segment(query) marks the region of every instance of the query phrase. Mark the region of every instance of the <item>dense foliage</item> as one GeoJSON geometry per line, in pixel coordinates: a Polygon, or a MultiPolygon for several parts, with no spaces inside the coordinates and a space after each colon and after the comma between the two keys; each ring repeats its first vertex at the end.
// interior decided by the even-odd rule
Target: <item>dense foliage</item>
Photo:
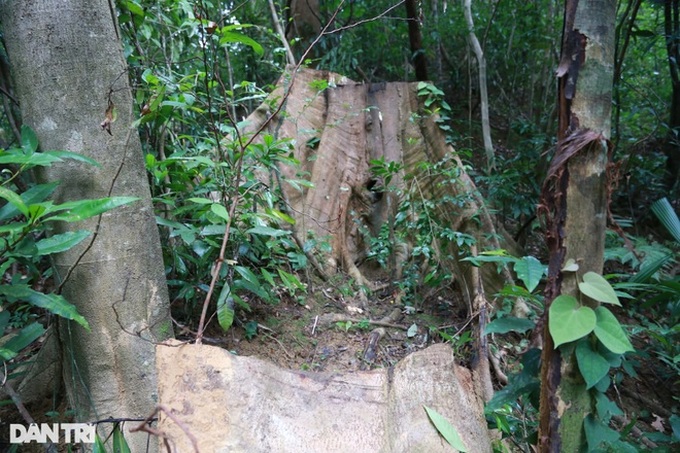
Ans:
{"type": "MultiPolygon", "coordinates": [[[[118,0],[119,20],[133,84],[145,157],[164,245],[166,272],[176,315],[194,328],[204,303],[214,292],[219,324],[228,330],[239,308],[248,311],[251,297],[275,303],[282,297],[295,298],[306,292],[307,254],[328,246],[321,237],[299,244],[281,225],[290,222],[276,180],[266,186],[254,176],[265,172],[278,176],[276,162],[295,163],[289,154],[291,144],[264,137],[257,143],[237,132],[240,122],[261,103],[286,66],[286,52],[270,15],[267,1],[234,2],[218,0],[118,0]]],[[[520,1],[473,2],[476,27],[487,61],[492,133],[500,171],[483,172],[476,65],[467,42],[468,31],[459,2],[421,2],[421,30],[433,88],[444,95],[443,128],[507,228],[528,246],[527,257],[502,257],[538,272],[526,287],[506,288],[502,298],[524,297],[537,311],[542,308],[537,286],[544,273],[539,263],[546,258],[534,212],[556,134],[555,69],[560,52],[562,4],[553,0],[520,1]]],[[[679,150],[667,144],[675,132],[669,129],[671,88],[666,45],[673,37],[664,35],[664,8],[659,2],[620,1],[613,129],[620,186],[612,188],[612,210],[624,234],[610,234],[606,258],[611,285],[627,299],[617,312],[637,325],[629,329],[638,352],[628,360],[612,356],[606,365],[585,340],[597,324],[595,313],[576,315],[584,326],[573,339],[557,329],[564,342],[578,340],[584,360],[601,360],[597,376],[587,376],[592,388],[613,365],[635,376],[635,365],[651,357],[660,358],[668,385],[677,387],[680,377],[680,282],[678,274],[677,180],[665,173],[669,154],[679,150]]],[[[360,82],[414,80],[404,7],[392,1],[334,1],[323,2],[318,15],[323,26],[330,24],[301,64],[342,73],[360,82]]],[[[2,275],[16,289],[52,275],[41,266],[47,218],[41,220],[30,210],[44,205],[47,188],[29,181],[26,187],[10,186],[15,175],[6,165],[20,165],[18,149],[36,144],[11,134],[17,111],[7,105],[0,138],[6,145],[0,196],[8,202],[0,210],[3,238],[2,275]],[[22,224],[13,217],[24,206],[22,224]]],[[[535,389],[536,356],[526,354],[512,384],[490,405],[489,419],[522,448],[535,432],[530,408],[535,389]]],[[[469,247],[471,238],[451,232],[427,215],[428,205],[407,199],[400,210],[418,209],[426,228],[402,216],[398,232],[428,231],[469,247]]],[[[0,324],[27,330],[35,325],[34,316],[2,285],[0,324]]],[[[448,270],[433,268],[428,275],[418,276],[416,259],[400,284],[413,299],[423,280],[436,285],[448,270]]],[[[392,250],[389,230],[371,238],[371,258],[380,264],[392,250]]],[[[661,443],[680,440],[680,422],[675,414],[673,430],[654,439],[661,443]]],[[[533,325],[510,319],[510,327],[488,333],[523,333],[533,325]]],[[[309,40],[290,39],[294,54],[300,59],[309,40]]],[[[385,177],[395,170],[386,162],[374,162],[375,171],[385,177]]],[[[425,233],[412,254],[426,254],[430,239],[425,233]]],[[[275,2],[285,29],[288,14],[285,1],[275,2]]],[[[602,398],[603,412],[618,415],[617,409],[602,398]]],[[[64,247],[86,237],[62,238],[64,247]]],[[[303,174],[288,184],[308,185],[303,174]]],[[[617,355],[631,349],[619,339],[617,355]]],[[[622,371],[612,372],[614,383],[622,382],[622,371]]],[[[561,300],[571,311],[577,301],[561,300]]],[[[46,296],[61,308],[65,301],[46,296]]],[[[668,403],[678,414],[678,400],[668,403]]],[[[257,324],[245,327],[254,336],[257,324]]],[[[42,307],[64,316],[52,305],[42,307]]],[[[34,332],[26,344],[38,337],[41,330],[34,332]]]]}

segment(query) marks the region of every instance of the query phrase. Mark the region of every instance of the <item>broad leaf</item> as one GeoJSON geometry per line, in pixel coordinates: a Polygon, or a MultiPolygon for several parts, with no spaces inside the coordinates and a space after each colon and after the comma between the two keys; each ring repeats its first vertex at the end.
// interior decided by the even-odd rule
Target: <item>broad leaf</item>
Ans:
{"type": "Polygon", "coordinates": [[[517,274],[518,278],[522,281],[529,292],[533,292],[538,285],[544,273],[544,267],[539,260],[532,256],[526,256],[515,262],[514,266],[514,270],[517,274]]]}
{"type": "Polygon", "coordinates": [[[224,45],[230,43],[241,43],[250,46],[259,56],[263,56],[264,50],[262,46],[251,38],[239,33],[223,29],[220,33],[220,37],[219,44],[224,45]]]}
{"type": "Polygon", "coordinates": [[[47,255],[62,252],[70,249],[81,242],[91,234],[88,230],[80,230],[73,232],[67,232],[62,234],[58,234],[41,240],[36,244],[38,255],[47,255]]]}
{"type": "Polygon", "coordinates": [[[226,282],[220,293],[217,303],[217,313],[218,321],[223,330],[226,331],[230,328],[233,323],[235,311],[234,308],[234,300],[231,296],[231,288],[226,282]]]}
{"type": "Polygon", "coordinates": [[[616,294],[610,283],[600,275],[594,272],[588,272],[583,275],[583,282],[579,283],[579,290],[588,297],[603,303],[608,303],[620,306],[620,303],[616,294]]]}
{"type": "Polygon", "coordinates": [[[66,319],[73,320],[88,330],[90,330],[87,320],[78,313],[76,307],[65,300],[63,296],[55,294],[45,294],[34,290],[25,285],[0,285],[0,294],[13,299],[27,302],[33,305],[47,310],[66,319]]]}
{"type": "Polygon", "coordinates": [[[594,311],[590,307],[584,306],[580,306],[578,302],[574,297],[567,295],[559,295],[552,303],[549,310],[549,330],[553,338],[556,349],[560,345],[566,343],[582,338],[592,332],[596,324],[596,316],[594,311]]]}
{"type": "Polygon", "coordinates": [[[588,451],[594,451],[603,443],[611,443],[616,441],[620,438],[620,434],[607,426],[601,421],[591,414],[589,414],[584,420],[584,426],[588,447],[588,451]]]}
{"type": "Polygon", "coordinates": [[[575,351],[576,358],[578,363],[579,369],[586,383],[588,390],[596,384],[607,374],[610,368],[609,362],[596,351],[592,350],[589,339],[585,339],[577,344],[575,351]]]}
{"type": "Polygon", "coordinates": [[[261,235],[265,236],[278,237],[291,234],[291,232],[286,230],[278,229],[273,228],[265,226],[256,226],[249,229],[245,233],[261,235]]]}
{"type": "Polygon", "coordinates": [[[630,351],[635,351],[627,336],[614,314],[605,307],[601,306],[595,310],[597,321],[594,329],[594,333],[602,344],[613,353],[620,354],[630,351]]]}
{"type": "Polygon", "coordinates": [[[9,152],[4,153],[0,153],[0,164],[15,164],[28,168],[36,166],[49,166],[56,162],[62,161],[59,157],[43,153],[35,153],[27,155],[9,152]]]}
{"type": "Polygon", "coordinates": [[[2,310],[4,311],[0,311],[0,336],[4,335],[4,333],[10,319],[10,311],[6,310],[2,310]]]}
{"type": "Polygon", "coordinates": [[[423,406],[429,418],[442,437],[456,450],[462,452],[466,452],[468,451],[456,429],[448,420],[435,410],[425,406],[423,406]]]}
{"type": "Polygon", "coordinates": [[[38,339],[45,331],[44,327],[39,322],[35,322],[25,327],[3,344],[2,348],[5,350],[3,359],[8,360],[12,358],[17,353],[38,339]],[[6,357],[9,353],[12,357],[6,357]],[[10,350],[13,354],[6,352],[10,350]]]}
{"type": "Polygon", "coordinates": [[[576,272],[579,268],[579,266],[573,258],[569,258],[564,264],[563,269],[562,267],[562,272],[576,272]]]}
{"type": "Polygon", "coordinates": [[[21,144],[24,154],[28,155],[33,154],[37,150],[38,146],[38,139],[33,129],[25,124],[21,128],[21,144]]]}
{"type": "Polygon", "coordinates": [[[41,154],[45,155],[54,156],[60,159],[64,160],[66,159],[73,160],[85,163],[92,165],[96,167],[101,167],[101,165],[95,160],[83,155],[77,153],[66,151],[47,151],[41,154]]]}
{"type": "Polygon", "coordinates": [[[0,197],[8,201],[10,205],[14,207],[17,211],[21,212],[24,216],[28,217],[28,208],[20,196],[16,193],[6,187],[0,186],[0,197]]]}
{"type": "MultiPolygon", "coordinates": [[[[32,187],[20,194],[20,196],[26,206],[27,206],[44,201],[49,195],[51,195],[59,183],[57,181],[52,183],[44,184],[40,184],[32,187]]],[[[20,211],[12,204],[8,203],[0,209],[0,222],[9,219],[18,215],[20,211]]]]}
{"type": "Polygon", "coordinates": [[[92,200],[82,200],[67,202],[54,207],[56,211],[66,211],[62,213],[48,218],[45,220],[56,221],[75,222],[96,216],[110,210],[133,202],[140,199],[136,197],[110,197],[92,200]]]}
{"type": "Polygon", "coordinates": [[[214,203],[210,206],[210,210],[219,217],[226,221],[229,221],[229,215],[227,209],[222,205],[218,203],[214,203]]]}
{"type": "Polygon", "coordinates": [[[484,335],[495,333],[503,334],[512,331],[520,333],[523,333],[535,327],[535,323],[529,319],[512,317],[502,317],[494,320],[485,326],[484,335]]]}

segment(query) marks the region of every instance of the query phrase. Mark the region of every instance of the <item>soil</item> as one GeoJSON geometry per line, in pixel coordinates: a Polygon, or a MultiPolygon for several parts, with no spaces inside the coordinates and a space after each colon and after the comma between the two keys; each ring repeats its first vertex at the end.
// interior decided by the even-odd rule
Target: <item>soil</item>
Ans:
{"type": "MultiPolygon", "coordinates": [[[[449,290],[425,298],[413,308],[406,309],[398,301],[396,292],[387,287],[363,298],[348,282],[340,283],[319,282],[305,299],[297,300],[291,297],[282,297],[279,303],[272,305],[256,299],[247,301],[251,310],[238,310],[236,323],[225,335],[216,323],[211,323],[204,337],[204,343],[217,345],[240,355],[257,356],[289,369],[317,371],[355,371],[392,366],[408,354],[442,340],[448,335],[454,336],[471,327],[466,320],[467,310],[453,291],[449,290]],[[382,334],[373,358],[365,354],[371,335],[382,334]]],[[[463,346],[460,352],[460,364],[466,364],[471,356],[463,346]]]]}
{"type": "MultiPolygon", "coordinates": [[[[300,299],[284,294],[278,304],[269,304],[256,299],[247,300],[250,310],[238,309],[234,326],[225,333],[213,319],[204,335],[204,343],[219,346],[240,355],[257,356],[289,369],[316,371],[357,371],[391,366],[410,353],[424,348],[434,343],[449,341],[461,365],[470,366],[474,353],[474,335],[471,331],[478,319],[469,320],[467,307],[455,287],[424,295],[411,310],[404,309],[396,291],[388,286],[365,297],[347,281],[338,280],[331,282],[315,282],[306,298],[300,299]],[[367,346],[376,333],[382,333],[373,357],[366,357],[367,346]]],[[[671,415],[678,413],[679,377],[655,355],[645,353],[654,338],[639,333],[634,340],[636,349],[641,352],[629,357],[637,375],[622,372],[607,395],[623,409],[623,415],[615,418],[620,430],[631,428],[630,421],[634,422],[633,436],[640,430],[645,433],[672,433],[668,420],[671,415]]],[[[502,369],[507,375],[514,371],[520,355],[528,346],[530,338],[510,333],[489,337],[490,347],[500,355],[502,369]]],[[[10,423],[23,423],[14,405],[0,406],[0,419],[3,427],[10,423]]],[[[47,401],[27,408],[38,422],[55,422],[41,415],[53,410],[54,401],[47,401]]],[[[514,414],[530,425],[537,420],[534,412],[525,411],[514,414]]],[[[178,339],[192,340],[193,323],[177,332],[178,339]]],[[[624,324],[635,325],[638,320],[625,317],[626,311],[621,309],[617,314],[624,324]]],[[[8,447],[5,428],[0,436],[0,451],[8,447]]],[[[68,413],[62,402],[57,411],[63,414],[68,413]]],[[[496,391],[502,387],[491,373],[496,391]]]]}

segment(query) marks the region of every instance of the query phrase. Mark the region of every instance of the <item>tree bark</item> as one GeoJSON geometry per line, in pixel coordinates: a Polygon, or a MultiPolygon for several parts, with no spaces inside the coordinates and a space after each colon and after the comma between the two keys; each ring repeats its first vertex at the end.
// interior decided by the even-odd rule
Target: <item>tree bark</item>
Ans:
{"type": "MultiPolygon", "coordinates": [[[[27,0],[19,2],[1,0],[0,17],[24,122],[36,130],[42,149],[64,149],[88,156],[102,164],[100,169],[73,163],[58,163],[40,175],[40,179],[62,182],[53,198],[60,203],[68,200],[123,195],[140,197],[140,202],[104,214],[98,226],[96,218],[83,224],[67,224],[62,228],[98,230],[90,249],[86,251],[86,244],[56,256],[55,275],[63,279],[75,265],[63,288],[63,294],[89,322],[92,332],[71,323],[63,324],[60,330],[65,384],[78,421],[90,421],[111,417],[145,417],[154,410],[156,394],[155,355],[153,342],[172,336],[172,330],[160,244],[138,134],[130,126],[133,121],[132,98],[116,22],[114,3],[106,0],[27,0]],[[100,127],[111,101],[118,110],[118,119],[112,126],[110,135],[100,127]]],[[[146,435],[128,438],[132,451],[146,451],[146,435]]]]}
{"type": "MultiPolygon", "coordinates": [[[[292,228],[298,243],[303,244],[312,237],[318,241],[328,241],[331,250],[318,261],[322,272],[328,276],[343,270],[358,283],[372,287],[376,285],[365,276],[373,270],[361,268],[368,250],[368,243],[362,231],[369,230],[375,237],[383,224],[392,223],[401,199],[398,193],[405,194],[417,186],[416,198],[433,201],[436,219],[451,229],[477,238],[479,250],[503,248],[513,250],[514,244],[502,230],[495,227],[494,221],[477,189],[432,116],[420,114],[420,101],[416,83],[361,84],[327,71],[299,70],[293,80],[291,74],[284,75],[271,95],[248,119],[244,134],[254,133],[273,115],[264,132],[278,139],[295,139],[294,156],[301,166],[280,165],[281,189],[286,200],[288,212],[297,221],[292,228]],[[382,187],[371,172],[371,161],[378,159],[404,165],[394,176],[388,187],[382,187]],[[423,170],[421,164],[446,161],[459,175],[454,185],[442,175],[423,170]],[[284,181],[299,178],[298,173],[306,174],[313,187],[296,188],[284,181]],[[324,91],[317,89],[324,81],[329,85],[324,91]],[[462,200],[459,206],[447,200],[462,200]],[[280,112],[275,107],[284,102],[280,112]]],[[[458,256],[458,251],[438,249],[439,256],[453,272],[464,294],[475,294],[467,264],[443,257],[458,256]]],[[[499,276],[495,266],[485,266],[482,270],[487,295],[495,294],[512,277],[507,269],[499,276]]],[[[409,244],[394,245],[396,267],[407,257],[409,244]]],[[[262,175],[269,182],[271,175],[262,175]]]]}
{"type": "Polygon", "coordinates": [[[410,46],[414,68],[416,73],[416,80],[421,81],[428,81],[427,62],[422,43],[422,37],[420,27],[420,22],[416,0],[406,0],[405,4],[407,15],[409,35],[410,46]]]}
{"type": "Polygon", "coordinates": [[[668,189],[673,189],[677,184],[680,177],[680,69],[678,60],[680,56],[680,39],[677,35],[680,31],[680,0],[664,0],[664,26],[667,54],[672,88],[667,140],[664,146],[664,152],[667,157],[667,176],[666,181],[668,189]]]}
{"type": "Polygon", "coordinates": [[[487,89],[486,62],[483,50],[474,31],[474,26],[471,9],[471,0],[464,0],[464,13],[468,28],[469,36],[470,46],[475,54],[478,64],[478,72],[480,93],[482,132],[488,168],[491,169],[495,167],[495,154],[491,137],[489,114],[489,105],[487,89]]]}
{"type": "MultiPolygon", "coordinates": [[[[565,7],[565,21],[561,60],[558,69],[560,119],[557,150],[552,160],[544,186],[541,211],[545,216],[547,226],[546,239],[550,253],[549,272],[545,300],[546,320],[551,301],[561,293],[578,297],[577,279],[571,274],[565,279],[561,270],[566,260],[573,259],[579,266],[578,277],[589,271],[602,272],[607,213],[607,166],[610,151],[611,106],[614,64],[615,1],[580,2],[568,0],[565,7]]],[[[546,321],[545,326],[542,362],[541,415],[539,430],[539,446],[541,452],[580,451],[585,442],[583,423],[584,417],[593,410],[593,404],[578,370],[574,356],[562,357],[554,347],[546,321]]],[[[594,301],[585,302],[594,308],[594,301]]]]}

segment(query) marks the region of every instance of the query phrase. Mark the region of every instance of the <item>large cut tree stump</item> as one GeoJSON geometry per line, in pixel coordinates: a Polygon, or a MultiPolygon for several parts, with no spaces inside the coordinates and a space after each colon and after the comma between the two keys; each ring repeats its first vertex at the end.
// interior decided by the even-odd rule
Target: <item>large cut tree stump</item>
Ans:
{"type": "Polygon", "coordinates": [[[210,345],[158,346],[159,401],[175,418],[170,420],[163,412],[159,418],[159,428],[176,452],[195,452],[189,435],[194,436],[199,452],[262,453],[377,453],[432,453],[452,451],[428,419],[424,406],[434,409],[447,419],[455,428],[468,451],[478,453],[491,452],[491,442],[483,412],[483,403],[469,370],[457,365],[450,346],[439,344],[410,355],[393,368],[356,373],[316,373],[281,369],[273,364],[253,357],[241,357],[210,345]]]}
{"type": "MultiPolygon", "coordinates": [[[[360,230],[364,229],[376,234],[384,222],[391,222],[404,194],[410,191],[423,199],[435,201],[436,216],[452,230],[471,235],[477,239],[477,250],[512,248],[512,242],[502,230],[497,229],[483,200],[460,160],[436,123],[437,115],[425,114],[416,83],[395,83],[361,84],[331,72],[302,69],[295,73],[285,73],[268,99],[247,119],[244,134],[251,134],[261,130],[277,139],[293,139],[295,157],[302,167],[279,165],[281,188],[288,205],[289,213],[296,221],[293,233],[301,245],[311,237],[329,240],[332,249],[318,262],[322,272],[330,276],[342,269],[361,284],[373,285],[358,266],[365,258],[367,251],[366,239],[360,230]],[[371,161],[380,159],[404,165],[391,179],[390,187],[383,187],[371,170],[371,161]],[[455,182],[445,181],[443,176],[420,165],[424,162],[435,163],[444,161],[455,169],[458,176],[455,182]],[[300,179],[301,171],[314,186],[301,188],[285,183],[285,179],[300,179]],[[458,204],[446,200],[465,200],[458,204]]],[[[459,257],[458,250],[440,251],[438,259],[450,259],[446,266],[452,270],[469,302],[479,289],[465,264],[449,257],[459,257]]],[[[512,276],[506,269],[500,276],[493,265],[482,272],[486,294],[493,294],[512,276]]],[[[407,254],[408,243],[401,249],[395,247],[399,256],[395,260],[397,267],[407,254]]]]}

